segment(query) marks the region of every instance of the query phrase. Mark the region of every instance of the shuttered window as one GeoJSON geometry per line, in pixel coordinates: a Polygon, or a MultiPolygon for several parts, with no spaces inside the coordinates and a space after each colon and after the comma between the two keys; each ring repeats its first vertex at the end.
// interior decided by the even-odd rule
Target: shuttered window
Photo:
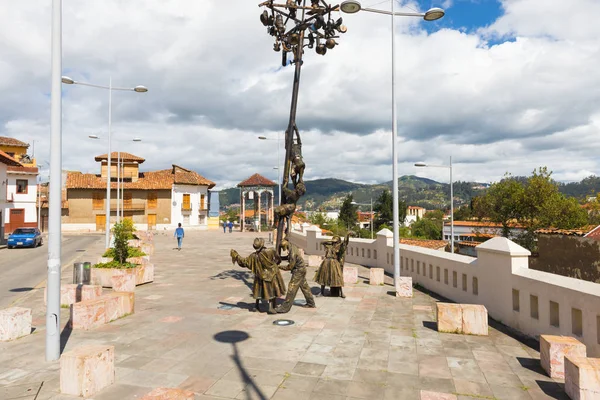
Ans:
{"type": "Polygon", "coordinates": [[[157,207],[157,196],[156,192],[149,192],[147,198],[148,208],[151,209],[156,209],[157,207]]]}

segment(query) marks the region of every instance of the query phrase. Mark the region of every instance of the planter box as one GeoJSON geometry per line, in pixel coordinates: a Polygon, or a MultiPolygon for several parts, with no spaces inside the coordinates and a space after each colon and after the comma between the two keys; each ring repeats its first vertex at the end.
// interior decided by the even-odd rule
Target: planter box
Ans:
{"type": "MultiPolygon", "coordinates": [[[[92,300],[102,295],[102,287],[99,285],[63,284],[61,287],[61,305],[70,305],[81,301],[92,300]]],[[[47,304],[47,287],[44,290],[44,303],[47,304]]]]}
{"type": "Polygon", "coordinates": [[[114,353],[114,346],[83,346],[62,354],[60,361],[60,391],[65,394],[87,397],[94,395],[104,388],[113,384],[115,380],[114,353]]]}
{"type": "Polygon", "coordinates": [[[91,281],[93,285],[99,285],[108,288],[113,288],[113,276],[124,275],[130,274],[135,276],[135,286],[151,282],[154,280],[154,266],[151,264],[146,264],[144,265],[140,265],[136,268],[120,269],[98,268],[92,268],[91,275],[91,281]]]}

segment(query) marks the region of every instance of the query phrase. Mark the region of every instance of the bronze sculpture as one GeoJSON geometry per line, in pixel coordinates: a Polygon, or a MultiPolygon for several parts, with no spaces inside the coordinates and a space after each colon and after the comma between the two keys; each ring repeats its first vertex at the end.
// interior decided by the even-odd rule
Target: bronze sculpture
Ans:
{"type": "Polygon", "coordinates": [[[281,250],[281,245],[284,234],[289,234],[291,223],[291,217],[295,211],[297,201],[306,191],[303,181],[303,176],[305,165],[302,156],[302,144],[299,131],[296,122],[296,115],[300,77],[304,48],[315,49],[317,54],[324,55],[338,44],[335,40],[339,33],[344,33],[348,30],[342,23],[342,18],[334,19],[332,13],[339,11],[339,5],[330,5],[324,0],[310,0],[310,5],[308,0],[288,0],[277,3],[273,0],[267,0],[258,5],[267,8],[260,14],[260,20],[267,29],[268,33],[275,38],[274,51],[282,53],[282,65],[295,64],[295,70],[289,120],[285,135],[285,147],[286,153],[281,187],[283,192],[281,204],[275,211],[277,223],[276,248],[279,254],[281,250]],[[289,189],[290,175],[294,190],[289,189]],[[292,59],[288,61],[288,53],[293,55],[292,59]],[[291,190],[291,194],[286,194],[286,190],[291,190]]]}
{"type": "Polygon", "coordinates": [[[256,301],[254,311],[259,311],[260,300],[265,300],[269,301],[269,305],[268,314],[275,314],[276,298],[286,293],[285,284],[278,266],[281,260],[275,249],[267,249],[264,244],[264,239],[260,238],[255,238],[253,244],[255,252],[245,258],[241,257],[237,251],[232,249],[230,252],[232,262],[237,264],[241,267],[250,269],[254,275],[253,292],[253,296],[256,301]]]}
{"type": "Polygon", "coordinates": [[[343,271],[345,255],[348,245],[350,236],[353,236],[353,232],[348,232],[344,241],[337,235],[333,236],[332,240],[326,241],[321,244],[325,247],[325,256],[319,268],[315,274],[314,281],[321,285],[320,295],[324,295],[326,286],[330,287],[332,296],[345,298],[343,291],[344,282],[343,271]]]}
{"type": "Polygon", "coordinates": [[[280,266],[281,270],[291,271],[292,275],[288,287],[288,289],[285,301],[274,310],[278,313],[285,313],[289,312],[299,288],[301,290],[306,300],[306,308],[314,308],[316,307],[314,299],[309,286],[306,280],[306,267],[301,250],[296,246],[289,242],[287,238],[284,238],[281,244],[281,249],[289,254],[281,258],[288,260],[288,266],[280,266]]]}

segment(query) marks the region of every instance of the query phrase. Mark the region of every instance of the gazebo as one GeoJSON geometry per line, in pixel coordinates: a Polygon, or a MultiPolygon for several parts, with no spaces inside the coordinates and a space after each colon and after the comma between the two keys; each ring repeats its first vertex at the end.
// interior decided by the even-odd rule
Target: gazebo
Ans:
{"type": "Polygon", "coordinates": [[[257,230],[261,232],[261,201],[263,193],[266,193],[267,208],[266,213],[267,219],[266,224],[270,226],[274,224],[274,215],[273,211],[274,203],[274,188],[278,184],[257,173],[247,179],[241,182],[236,186],[240,188],[241,208],[240,218],[241,222],[241,231],[243,232],[245,228],[246,204],[246,199],[254,201],[254,215],[255,221],[258,220],[258,225],[257,230]]]}

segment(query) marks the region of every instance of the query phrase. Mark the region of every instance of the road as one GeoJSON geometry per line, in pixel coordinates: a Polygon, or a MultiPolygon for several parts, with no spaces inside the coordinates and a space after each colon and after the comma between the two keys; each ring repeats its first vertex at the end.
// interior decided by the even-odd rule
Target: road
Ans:
{"type": "MultiPolygon", "coordinates": [[[[30,291],[47,278],[47,261],[48,257],[47,238],[42,246],[35,248],[0,249],[0,309],[7,307],[17,298],[26,292],[30,291]]],[[[85,250],[98,241],[104,240],[104,236],[94,235],[63,235],[61,261],[63,266],[72,262],[77,257],[85,254],[85,250]]],[[[82,261],[96,262],[98,260],[87,259],[82,261]]],[[[72,273],[70,268],[64,273],[72,273]]]]}

